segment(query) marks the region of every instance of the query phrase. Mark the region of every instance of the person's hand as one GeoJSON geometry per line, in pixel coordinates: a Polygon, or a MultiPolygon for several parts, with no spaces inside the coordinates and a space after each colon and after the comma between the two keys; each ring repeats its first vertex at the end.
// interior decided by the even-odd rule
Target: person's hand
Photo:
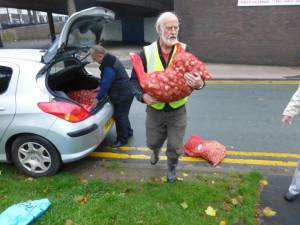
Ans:
{"type": "Polygon", "coordinates": [[[285,115],[283,115],[281,119],[281,123],[284,125],[291,125],[293,121],[293,117],[285,115]]]}
{"type": "Polygon", "coordinates": [[[144,94],[143,95],[143,101],[148,105],[159,102],[158,100],[146,93],[144,94]]]}
{"type": "Polygon", "coordinates": [[[185,73],[184,76],[185,79],[187,84],[188,85],[194,89],[200,89],[204,84],[204,82],[201,77],[198,73],[194,73],[196,74],[194,75],[190,73],[185,73]]]}

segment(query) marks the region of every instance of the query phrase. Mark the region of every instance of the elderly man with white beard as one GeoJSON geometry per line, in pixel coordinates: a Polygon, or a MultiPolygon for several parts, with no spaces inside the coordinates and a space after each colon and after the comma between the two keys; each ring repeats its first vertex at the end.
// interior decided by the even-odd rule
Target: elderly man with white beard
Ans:
{"type": "MultiPolygon", "coordinates": [[[[153,97],[143,91],[138,81],[136,73],[133,68],[131,76],[131,84],[133,92],[138,101],[147,104],[146,111],[146,139],[147,145],[152,151],[150,162],[154,166],[159,160],[159,156],[161,148],[167,139],[167,151],[166,149],[168,171],[167,174],[167,180],[171,183],[176,181],[176,168],[178,164],[178,159],[182,153],[184,133],[185,133],[186,123],[187,117],[185,104],[189,101],[187,97],[180,99],[176,101],[167,103],[159,102],[153,97]]],[[[178,41],[179,23],[178,17],[172,12],[163,12],[158,18],[156,22],[156,30],[159,36],[158,40],[149,45],[144,47],[140,54],[146,73],[150,73],[156,71],[164,71],[171,62],[173,57],[177,50],[176,44],[179,43],[186,51],[190,51],[187,45],[178,41]]],[[[192,74],[186,73],[184,76],[187,84],[194,89],[198,90],[204,87],[205,83],[199,76],[195,76],[192,74]]]]}

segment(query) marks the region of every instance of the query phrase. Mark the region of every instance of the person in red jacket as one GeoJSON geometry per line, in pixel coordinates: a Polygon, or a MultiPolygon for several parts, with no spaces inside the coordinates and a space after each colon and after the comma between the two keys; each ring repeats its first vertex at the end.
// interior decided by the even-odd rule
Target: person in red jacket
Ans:
{"type": "MultiPolygon", "coordinates": [[[[182,153],[183,141],[186,125],[186,112],[185,103],[187,102],[187,98],[183,98],[173,102],[167,103],[158,102],[155,98],[142,90],[137,78],[135,71],[133,69],[131,77],[132,89],[135,96],[140,102],[147,104],[146,113],[146,139],[147,145],[152,151],[150,162],[153,165],[158,162],[160,150],[166,140],[167,140],[167,152],[166,150],[168,170],[167,176],[168,182],[174,182],[176,179],[176,168],[178,163],[178,159],[182,153]]],[[[145,46],[140,54],[146,73],[150,73],[156,71],[164,71],[170,63],[177,49],[175,44],[180,43],[186,51],[190,51],[188,47],[185,44],[178,41],[179,23],[178,17],[172,12],[163,12],[158,18],[156,22],[156,30],[159,36],[158,40],[147,46],[145,46]]],[[[193,74],[185,73],[185,79],[187,84],[194,89],[201,89],[204,85],[204,81],[198,76],[194,76],[193,74]]]]}

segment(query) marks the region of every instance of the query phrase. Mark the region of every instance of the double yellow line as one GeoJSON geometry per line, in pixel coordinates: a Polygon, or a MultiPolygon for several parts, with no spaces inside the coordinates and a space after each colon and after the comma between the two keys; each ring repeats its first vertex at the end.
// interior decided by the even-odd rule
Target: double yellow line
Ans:
{"type": "MultiPolygon", "coordinates": [[[[232,164],[238,164],[270,166],[296,167],[299,157],[300,159],[300,154],[283,153],[263,152],[254,152],[246,151],[230,150],[232,151],[227,151],[227,155],[221,163],[232,164]],[[246,158],[229,158],[230,156],[234,156],[244,157],[246,158]],[[272,158],[271,160],[261,158],[272,158]],[[291,159],[295,159],[295,161],[288,161],[291,159]]],[[[103,158],[118,159],[127,159],[150,160],[150,150],[145,147],[136,147],[125,146],[118,148],[118,153],[110,150],[117,150],[107,147],[101,150],[96,151],[90,154],[91,157],[103,158]],[[132,151],[147,151],[147,154],[136,154],[132,151]],[[119,150],[126,152],[126,151],[130,153],[119,153],[119,150]]],[[[296,84],[300,84],[300,80],[245,80],[247,79],[239,80],[211,80],[206,82],[209,84],[238,84],[251,85],[255,84],[260,85],[267,85],[272,84],[277,85],[296,84]]],[[[207,161],[201,158],[182,156],[179,161],[188,162],[205,162],[207,161]]],[[[165,156],[161,156],[159,160],[167,160],[165,156]]],[[[165,149],[162,150],[165,151],[165,149]]]]}
{"type": "MultiPolygon", "coordinates": [[[[227,155],[221,163],[232,164],[240,164],[270,166],[295,167],[299,158],[300,158],[300,154],[284,153],[262,152],[256,152],[240,151],[232,150],[230,151],[226,151],[227,155]],[[229,156],[237,156],[252,157],[250,158],[229,158],[229,156]],[[271,160],[267,159],[256,159],[261,157],[276,158],[271,160]],[[290,161],[287,159],[295,159],[295,161],[290,161]],[[281,160],[286,159],[288,160],[281,160]]],[[[96,151],[90,154],[91,157],[103,158],[118,159],[127,159],[150,160],[150,150],[145,147],[136,147],[124,146],[117,149],[107,147],[104,149],[96,151]],[[147,150],[147,154],[136,154],[132,151],[137,151],[146,152],[147,150]],[[127,152],[128,153],[122,153],[112,152],[115,150],[127,152]]],[[[192,157],[184,156],[180,158],[180,161],[185,162],[206,162],[206,160],[196,157],[192,157]]],[[[167,160],[166,156],[160,156],[160,160],[167,160]]],[[[161,151],[165,151],[164,147],[161,151]]]]}

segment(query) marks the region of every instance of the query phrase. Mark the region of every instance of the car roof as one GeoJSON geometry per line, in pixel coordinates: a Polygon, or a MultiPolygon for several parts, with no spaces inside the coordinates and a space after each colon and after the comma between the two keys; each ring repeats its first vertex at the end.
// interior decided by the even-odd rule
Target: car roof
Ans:
{"type": "Polygon", "coordinates": [[[0,49],[0,58],[12,59],[19,60],[25,60],[37,62],[41,63],[41,57],[45,54],[45,50],[39,49],[0,49]]]}

